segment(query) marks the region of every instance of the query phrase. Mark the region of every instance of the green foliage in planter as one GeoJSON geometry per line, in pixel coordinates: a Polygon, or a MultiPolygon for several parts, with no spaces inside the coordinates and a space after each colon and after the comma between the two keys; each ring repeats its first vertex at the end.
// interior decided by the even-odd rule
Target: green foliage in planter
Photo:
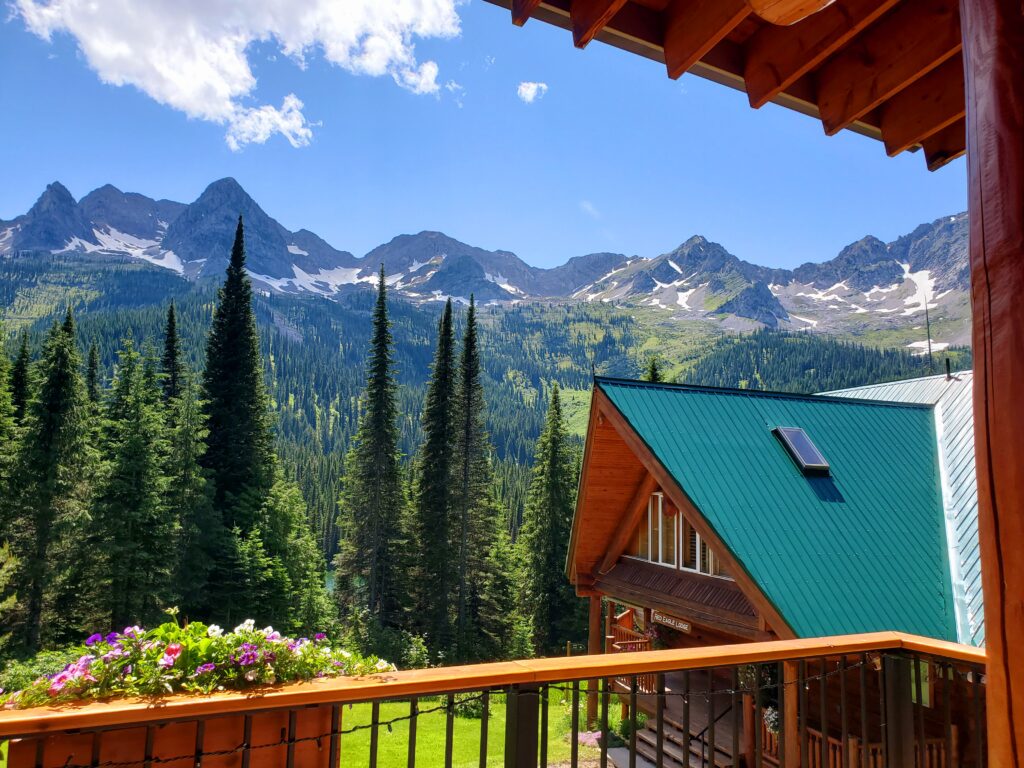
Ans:
{"type": "Polygon", "coordinates": [[[123,631],[92,635],[81,645],[60,653],[46,653],[6,671],[4,676],[18,685],[19,690],[0,694],[0,703],[7,708],[25,708],[53,703],[124,696],[153,696],[181,692],[205,694],[222,690],[235,690],[322,677],[369,674],[393,670],[395,666],[374,656],[362,656],[331,644],[322,632],[312,639],[284,637],[270,627],[258,630],[250,619],[229,632],[197,622],[179,626],[175,620],[148,631],[138,627],[126,627],[123,631]]]}

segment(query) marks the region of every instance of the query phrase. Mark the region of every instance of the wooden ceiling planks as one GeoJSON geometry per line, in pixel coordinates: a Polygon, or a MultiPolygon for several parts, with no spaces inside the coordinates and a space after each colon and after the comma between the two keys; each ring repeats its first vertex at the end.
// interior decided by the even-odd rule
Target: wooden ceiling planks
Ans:
{"type": "Polygon", "coordinates": [[[573,31],[574,42],[581,47],[595,39],[665,64],[670,76],[677,77],[685,71],[746,92],[753,107],[775,103],[821,120],[828,135],[846,129],[884,141],[888,154],[924,148],[927,167],[936,170],[965,152],[963,106],[962,73],[956,73],[961,43],[957,0],[840,0],[790,26],[773,26],[752,13],[746,0],[488,0],[520,14],[529,6],[534,17],[573,31]]]}

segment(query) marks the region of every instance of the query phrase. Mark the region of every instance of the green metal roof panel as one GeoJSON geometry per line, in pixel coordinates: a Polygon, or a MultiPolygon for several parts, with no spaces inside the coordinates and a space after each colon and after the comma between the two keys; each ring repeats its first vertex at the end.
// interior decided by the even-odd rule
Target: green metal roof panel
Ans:
{"type": "Polygon", "coordinates": [[[598,379],[597,383],[687,495],[799,637],[893,630],[952,640],[957,637],[947,551],[934,419],[931,408],[914,405],[598,379]],[[802,427],[832,467],[829,477],[804,476],[772,430],[778,426],[802,427]]]}

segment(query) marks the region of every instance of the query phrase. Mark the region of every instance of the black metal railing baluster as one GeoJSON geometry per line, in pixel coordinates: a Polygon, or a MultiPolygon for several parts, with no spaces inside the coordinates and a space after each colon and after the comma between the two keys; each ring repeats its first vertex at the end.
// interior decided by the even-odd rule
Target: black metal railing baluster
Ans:
{"type": "Polygon", "coordinates": [[[983,668],[975,666],[971,671],[971,678],[972,682],[975,720],[974,727],[977,757],[977,765],[981,768],[986,765],[985,732],[985,720],[982,708],[981,691],[983,668]]]}
{"type": "Polygon", "coordinates": [[[885,658],[884,654],[879,654],[878,661],[879,664],[878,671],[880,714],[880,742],[884,757],[884,764],[887,768],[890,764],[889,739],[887,720],[890,714],[887,710],[886,703],[886,669],[885,658]]]}
{"type": "Polygon", "coordinates": [[[39,738],[36,740],[35,761],[35,768],[44,768],[45,760],[45,738],[39,738]]]}
{"type": "Polygon", "coordinates": [[[807,729],[807,692],[806,661],[802,659],[798,662],[798,716],[800,751],[801,755],[800,766],[810,766],[809,755],[809,743],[807,729]]]}
{"type": "Polygon", "coordinates": [[[195,768],[202,768],[204,753],[205,725],[205,720],[196,720],[196,733],[194,749],[194,764],[195,768]]]}
{"type": "Polygon", "coordinates": [[[786,760],[786,741],[785,737],[787,724],[785,712],[786,692],[786,663],[780,662],[777,666],[777,701],[776,705],[777,719],[777,730],[776,734],[778,765],[783,768],[787,765],[786,760]]]}
{"type": "MultiPolygon", "coordinates": [[[[415,768],[416,756],[416,747],[418,723],[418,697],[412,697],[409,702],[410,709],[409,720],[409,726],[407,748],[407,768],[415,768]]],[[[329,768],[338,768],[333,765],[329,768]]]]}
{"type": "Polygon", "coordinates": [[[952,700],[954,677],[955,673],[951,664],[942,664],[940,677],[942,680],[945,693],[943,711],[945,746],[945,768],[953,768],[952,700]]]}
{"type": "Polygon", "coordinates": [[[819,680],[819,688],[820,704],[819,708],[821,745],[820,749],[821,763],[822,768],[828,768],[829,764],[828,755],[828,720],[827,697],[827,659],[823,657],[821,660],[821,672],[819,680]]]}
{"type": "Polygon", "coordinates": [[[542,768],[546,768],[547,764],[548,742],[548,718],[549,696],[550,687],[545,685],[539,689],[540,705],[540,757],[539,764],[542,768]]]}
{"type": "Polygon", "coordinates": [[[146,734],[144,755],[144,768],[152,768],[153,762],[153,750],[155,734],[155,730],[154,726],[150,725],[146,727],[146,734]]]}
{"type": "MultiPolygon", "coordinates": [[[[570,762],[571,768],[577,768],[579,760],[579,703],[580,685],[578,680],[572,682],[572,705],[571,725],[570,762]]],[[[482,765],[481,768],[487,768],[482,765]]]]}
{"type": "Polygon", "coordinates": [[[608,744],[609,734],[608,717],[609,695],[609,678],[602,678],[599,683],[599,689],[601,692],[601,710],[600,715],[601,735],[600,768],[607,768],[608,760],[608,744]]]}
{"type": "Polygon", "coordinates": [[[859,741],[861,760],[861,768],[869,768],[869,756],[868,749],[870,742],[870,735],[867,703],[868,699],[867,682],[867,675],[868,657],[866,653],[862,653],[860,657],[859,678],[860,700],[860,737],[859,741]]]}
{"type": "Polygon", "coordinates": [[[91,768],[97,768],[100,762],[100,758],[102,739],[101,731],[94,731],[93,734],[91,749],[91,768]]]}
{"type": "Polygon", "coordinates": [[[690,705],[691,683],[691,675],[689,670],[683,672],[683,756],[688,762],[691,754],[691,728],[690,705]]]}
{"type": "Polygon", "coordinates": [[[340,758],[340,735],[342,715],[340,703],[332,705],[331,722],[331,734],[329,750],[329,768],[339,768],[340,758]]]}
{"type": "Polygon", "coordinates": [[[663,768],[664,762],[664,730],[665,724],[664,717],[666,688],[665,683],[665,677],[664,673],[658,673],[656,680],[656,726],[657,730],[656,737],[656,768],[663,768]]]}
{"type": "Polygon", "coordinates": [[[243,727],[243,739],[242,768],[249,768],[251,757],[252,721],[252,716],[247,714],[244,718],[243,727]]]}
{"type": "Polygon", "coordinates": [[[287,768],[294,768],[295,762],[295,744],[297,724],[297,712],[291,709],[288,714],[288,738],[286,752],[286,762],[287,768]]]}
{"type": "Polygon", "coordinates": [[[455,713],[455,698],[454,694],[448,694],[446,702],[446,721],[445,744],[445,753],[444,762],[445,768],[451,768],[453,760],[454,725],[455,713]]]}
{"type": "Polygon", "coordinates": [[[927,746],[926,741],[924,717],[923,679],[924,675],[922,659],[915,654],[910,657],[914,672],[914,692],[916,703],[915,731],[918,756],[917,761],[922,767],[927,765],[926,758],[926,752],[927,746]]]}
{"type": "Polygon", "coordinates": [[[375,768],[377,764],[377,759],[379,743],[379,719],[380,705],[379,701],[373,701],[371,707],[371,722],[370,743],[369,764],[370,768],[375,768]]]}
{"type": "Polygon", "coordinates": [[[739,738],[742,720],[741,700],[739,672],[738,667],[732,667],[731,682],[732,691],[731,698],[731,727],[732,731],[731,746],[734,762],[739,754],[739,738]]]}
{"type": "Polygon", "coordinates": [[[480,738],[480,745],[479,768],[487,768],[488,760],[488,739],[489,717],[489,690],[484,690],[481,697],[482,708],[480,738]]]}
{"type": "Polygon", "coordinates": [[[713,768],[716,745],[716,732],[715,725],[717,719],[715,715],[715,696],[714,669],[708,670],[708,694],[707,698],[708,702],[707,711],[708,720],[707,731],[707,741],[710,745],[708,749],[705,749],[705,743],[702,741],[702,755],[706,752],[709,758],[708,762],[713,768]]]}
{"type": "Polygon", "coordinates": [[[754,739],[754,768],[761,768],[763,761],[763,752],[764,748],[762,730],[763,715],[761,695],[762,679],[762,668],[760,664],[754,664],[754,671],[753,697],[754,709],[754,717],[753,721],[754,739]]]}
{"type": "Polygon", "coordinates": [[[849,726],[847,710],[847,665],[846,656],[840,657],[838,671],[840,678],[840,709],[841,731],[841,762],[842,768],[850,768],[849,741],[849,726]]]}
{"type": "Polygon", "coordinates": [[[638,679],[636,675],[630,677],[629,718],[629,726],[630,730],[629,745],[629,768],[636,768],[636,740],[637,718],[637,703],[638,679]]]}

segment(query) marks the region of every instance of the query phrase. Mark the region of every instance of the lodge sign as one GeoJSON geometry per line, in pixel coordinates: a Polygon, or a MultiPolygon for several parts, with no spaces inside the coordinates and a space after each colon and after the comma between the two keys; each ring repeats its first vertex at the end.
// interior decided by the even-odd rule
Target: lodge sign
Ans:
{"type": "Polygon", "coordinates": [[[681,632],[691,633],[691,624],[675,617],[654,610],[651,615],[652,621],[656,623],[661,624],[681,632]]]}

